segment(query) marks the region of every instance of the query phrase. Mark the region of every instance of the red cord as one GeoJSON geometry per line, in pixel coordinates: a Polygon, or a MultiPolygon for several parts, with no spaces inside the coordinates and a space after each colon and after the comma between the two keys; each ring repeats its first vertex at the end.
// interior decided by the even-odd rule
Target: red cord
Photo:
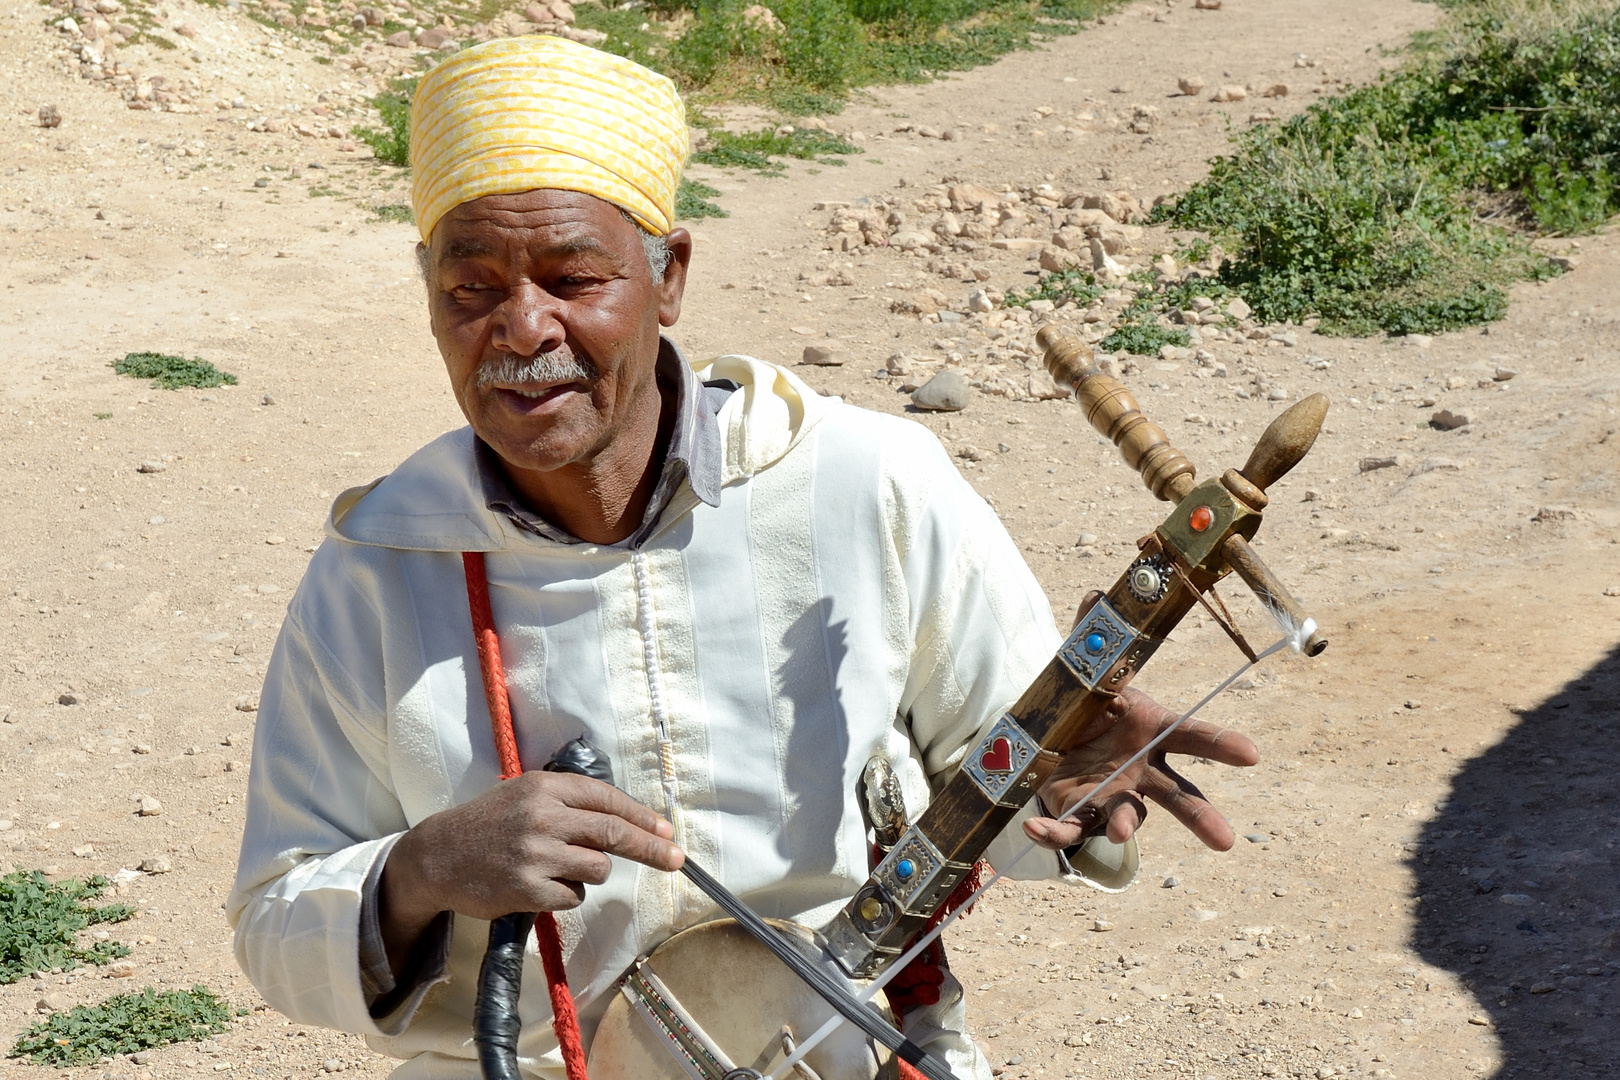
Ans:
{"type": "MultiPolygon", "coordinates": [[[[492,724],[495,746],[500,764],[500,780],[512,779],[522,774],[498,637],[495,629],[483,552],[462,553],[470,609],[484,687],[492,724]]],[[[568,1080],[587,1080],[586,1058],[573,997],[567,982],[559,932],[554,916],[549,912],[539,912],[535,922],[536,943],[547,980],[553,1012],[553,1024],[568,1080]]]]}
{"type": "Polygon", "coordinates": [[[925,1080],[922,1074],[913,1066],[903,1060],[898,1060],[897,1063],[900,1080],[925,1080]]]}

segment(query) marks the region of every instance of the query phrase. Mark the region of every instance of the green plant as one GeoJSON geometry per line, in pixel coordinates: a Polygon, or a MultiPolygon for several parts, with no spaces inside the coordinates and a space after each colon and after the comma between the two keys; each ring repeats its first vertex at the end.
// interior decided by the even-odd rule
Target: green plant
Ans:
{"type": "Polygon", "coordinates": [[[1097,284],[1095,276],[1090,272],[1077,269],[1070,269],[1065,271],[1043,273],[1034,284],[1024,289],[1007,291],[1005,302],[1006,307],[1027,307],[1030,302],[1038,300],[1048,300],[1056,304],[1073,302],[1080,306],[1087,306],[1101,296],[1103,289],[1097,284]]]}
{"type": "Polygon", "coordinates": [[[179,356],[149,352],[132,352],[111,365],[118,374],[136,378],[151,379],[153,388],[176,389],[181,387],[214,388],[224,385],[236,385],[238,381],[235,375],[218,369],[211,363],[198,358],[187,360],[179,356]]]}
{"type": "Polygon", "coordinates": [[[157,992],[149,987],[139,992],[116,995],[95,1006],[79,1006],[36,1023],[19,1037],[10,1056],[27,1058],[32,1064],[64,1067],[91,1064],[103,1058],[132,1053],[182,1041],[200,1040],[229,1030],[233,1011],[228,1004],[199,984],[188,991],[157,992]]]}
{"type": "Polygon", "coordinates": [[[93,908],[84,902],[101,896],[111,884],[99,875],[84,881],[69,880],[52,884],[39,872],[17,871],[0,878],[0,984],[12,983],[36,971],[73,968],[82,962],[101,965],[128,954],[129,948],[116,942],[98,942],[85,949],[77,945],[75,935],[91,924],[121,921],[130,917],[133,909],[119,903],[93,908]]]}
{"type": "Polygon", "coordinates": [[[391,222],[407,224],[414,224],[414,216],[410,206],[405,204],[386,204],[373,206],[371,211],[377,220],[391,222]]]}
{"type": "Polygon", "coordinates": [[[98,420],[103,420],[111,418],[114,414],[110,412],[96,412],[92,415],[98,420]]]}
{"type": "Polygon", "coordinates": [[[408,167],[410,163],[409,129],[410,123],[410,100],[418,80],[414,78],[394,80],[390,89],[375,96],[370,103],[377,109],[383,126],[379,128],[364,127],[354,129],[355,136],[370,146],[378,160],[401,167],[408,167]]]}
{"type": "Polygon", "coordinates": [[[709,132],[701,149],[691,155],[693,161],[714,166],[747,168],[770,175],[779,175],[784,171],[781,163],[775,159],[783,157],[814,161],[827,165],[843,165],[842,161],[827,155],[846,155],[863,153],[859,147],[838,135],[822,130],[796,127],[784,135],[771,128],[741,133],[716,130],[709,132]]]}
{"type": "Polygon", "coordinates": [[[1156,355],[1164,345],[1187,347],[1190,343],[1190,337],[1186,331],[1166,328],[1159,325],[1150,314],[1123,322],[1099,344],[1102,349],[1113,352],[1123,352],[1140,355],[1156,355]]]}
{"type": "Polygon", "coordinates": [[[1551,166],[1543,163],[1535,166],[1530,175],[1526,193],[1529,206],[1542,229],[1559,236],[1592,232],[1601,227],[1610,215],[1610,209],[1614,204],[1613,182],[1608,172],[1600,167],[1588,175],[1555,175],[1551,166]]]}
{"type": "Polygon", "coordinates": [[[676,219],[693,220],[711,217],[729,217],[729,212],[709,200],[718,196],[720,192],[711,186],[698,181],[683,177],[678,186],[676,198],[675,215],[676,219]]]}

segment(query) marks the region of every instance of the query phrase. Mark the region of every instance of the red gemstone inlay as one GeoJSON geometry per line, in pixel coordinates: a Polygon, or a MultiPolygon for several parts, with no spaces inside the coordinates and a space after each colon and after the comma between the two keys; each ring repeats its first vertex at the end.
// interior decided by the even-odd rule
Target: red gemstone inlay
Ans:
{"type": "Polygon", "coordinates": [[[992,741],[989,749],[985,751],[981,757],[981,765],[987,772],[1006,772],[1011,770],[1011,744],[1008,738],[1001,736],[992,741]]]}
{"type": "Polygon", "coordinates": [[[1205,531],[1213,524],[1214,514],[1208,506],[1201,506],[1194,509],[1190,515],[1189,524],[1194,531],[1201,532],[1205,531]]]}

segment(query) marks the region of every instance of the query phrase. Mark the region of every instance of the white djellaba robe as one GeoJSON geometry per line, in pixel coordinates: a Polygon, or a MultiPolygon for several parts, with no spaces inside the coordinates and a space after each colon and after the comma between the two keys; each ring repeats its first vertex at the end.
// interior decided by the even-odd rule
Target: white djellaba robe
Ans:
{"type": "MultiPolygon", "coordinates": [[[[356,957],[363,883],[400,834],[425,817],[471,799],[497,783],[498,767],[470,621],[460,551],[484,551],[521,757],[533,769],[581,735],[612,758],[617,781],[632,797],[672,818],[677,844],[762,915],[822,926],[866,880],[870,840],[855,790],[864,765],[877,752],[890,758],[914,818],[976,740],[1048,662],[1060,641],[1047,600],[1000,522],[922,425],[821,397],[783,367],[731,355],[702,365],[697,376],[741,383],[719,412],[725,485],[717,508],[678,495],[647,542],[632,551],[547,541],[489,509],[474,476],[470,429],[438,437],[377,484],[342,495],[288,612],[261,694],[240,866],[228,907],[239,964],[269,1003],[294,1021],[362,1033],[377,1051],[405,1059],[395,1078],[477,1078],[470,1022],[487,923],[455,916],[446,975],[422,995],[379,1020],[371,1016],[356,957]]],[[[673,933],[720,914],[685,878],[616,859],[610,879],[558,919],[587,1044],[622,972],[673,933]]],[[[906,1032],[964,1077],[989,1080],[990,1066],[965,1034],[961,987],[949,979],[939,1005],[908,1014],[906,1032]]],[[[531,1077],[563,1080],[543,974],[531,941],[522,997],[521,1065],[531,1077]]],[[[1052,852],[1036,851],[1013,868],[1013,877],[1078,880],[1052,852]]],[[[1023,848],[1024,811],[987,855],[992,864],[1023,848]]]]}

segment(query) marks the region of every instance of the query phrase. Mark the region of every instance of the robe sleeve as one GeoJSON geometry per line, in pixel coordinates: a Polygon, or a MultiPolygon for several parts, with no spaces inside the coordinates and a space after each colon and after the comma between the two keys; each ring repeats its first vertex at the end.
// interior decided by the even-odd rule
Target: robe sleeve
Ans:
{"type": "Polygon", "coordinates": [[[378,615],[363,583],[368,579],[341,566],[343,546],[330,541],[319,551],[293,601],[269,665],[257,719],[243,839],[236,879],[227,907],[239,966],[269,1003],[292,1020],[368,1035],[396,1035],[408,1024],[422,993],[414,993],[381,1022],[371,1015],[376,988],[369,991],[362,973],[361,918],[366,886],[409,823],[387,776],[385,695],[378,615]]]}
{"type": "MultiPolygon", "coordinates": [[[[948,780],[980,737],[1016,700],[1052,658],[1062,640],[1054,622],[1049,602],[996,513],[959,473],[935,438],[924,431],[907,455],[891,467],[891,527],[910,602],[913,651],[901,708],[934,790],[948,780]]],[[[1042,811],[1032,798],[985,853],[987,861],[1011,878],[1023,879],[1053,878],[1117,890],[1134,878],[1136,839],[1121,847],[1098,837],[1086,842],[1087,858],[1037,849],[1012,862],[1028,845],[1021,823],[1042,811]],[[1078,869],[1115,864],[1122,872],[1102,881],[1078,869]]]]}

